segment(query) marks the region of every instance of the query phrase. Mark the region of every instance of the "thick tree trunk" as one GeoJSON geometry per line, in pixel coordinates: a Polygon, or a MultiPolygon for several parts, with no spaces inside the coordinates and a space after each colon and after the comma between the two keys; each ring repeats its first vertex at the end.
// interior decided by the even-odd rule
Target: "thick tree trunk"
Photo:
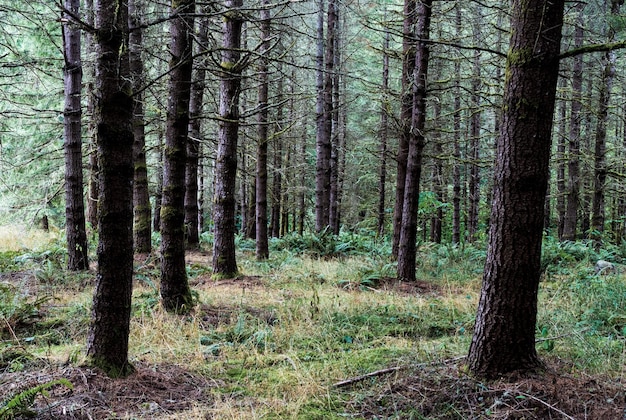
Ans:
{"type": "MultiPolygon", "coordinates": [[[[569,141],[568,152],[569,156],[568,167],[568,177],[566,209],[563,224],[563,230],[562,239],[572,241],[577,239],[578,212],[580,195],[580,146],[581,124],[583,72],[583,57],[580,55],[573,58],[573,72],[571,80],[572,92],[572,98],[570,116],[569,141]]],[[[578,13],[574,37],[575,43],[574,48],[581,47],[583,42],[583,11],[586,4],[580,3],[576,6],[578,13]]]]}
{"type": "Polygon", "coordinates": [[[93,364],[104,370],[110,376],[125,376],[134,370],[128,361],[128,344],[131,308],[133,261],[133,249],[132,228],[133,220],[132,197],[133,162],[132,157],[133,136],[132,127],[132,111],[133,103],[129,82],[127,14],[127,4],[113,0],[99,0],[97,4],[96,26],[98,30],[98,42],[96,72],[96,89],[98,100],[95,114],[100,175],[98,269],[92,309],[92,318],[87,345],[87,354],[93,364]]]}
{"type": "MultiPolygon", "coordinates": [[[[192,249],[199,247],[199,235],[201,231],[199,195],[200,150],[201,138],[202,114],[206,72],[204,63],[198,62],[195,68],[190,97],[189,112],[190,119],[187,146],[187,156],[185,176],[185,195],[184,202],[186,241],[187,247],[192,249]]],[[[208,18],[202,18],[199,23],[198,28],[196,49],[198,53],[207,48],[209,24],[208,18]]]]}
{"type": "Polygon", "coordinates": [[[325,44],[324,33],[324,1],[320,0],[320,6],[317,33],[317,91],[316,117],[317,121],[316,148],[316,190],[315,199],[316,231],[321,232],[329,227],[330,219],[331,148],[332,124],[331,118],[332,110],[332,79],[334,50],[334,43],[331,37],[334,35],[335,16],[335,0],[329,0],[327,16],[328,29],[325,44]]]}
{"type": "Polygon", "coordinates": [[[488,252],[474,333],[467,360],[470,370],[480,376],[490,377],[518,370],[532,370],[540,365],[535,346],[535,335],[543,226],[543,213],[548,180],[552,124],[559,65],[559,55],[564,5],[564,0],[513,0],[511,23],[512,32],[507,64],[507,82],[505,88],[502,126],[499,134],[488,252]]]}
{"type": "Polygon", "coordinates": [[[426,93],[429,56],[429,49],[428,42],[430,34],[430,25],[432,9],[432,0],[423,0],[417,4],[417,24],[415,35],[418,41],[416,49],[413,86],[413,106],[407,163],[402,223],[400,233],[400,239],[398,253],[398,278],[407,281],[415,281],[417,229],[421,171],[422,167],[422,154],[425,141],[424,132],[426,117],[426,93]]]}
{"type": "MultiPolygon", "coordinates": [[[[71,17],[64,13],[63,19],[64,71],[65,98],[64,115],[65,188],[66,210],[66,234],[68,257],[67,268],[73,271],[84,270],[89,268],[83,188],[81,120],[82,114],[81,102],[82,88],[81,37],[80,30],[75,24],[71,17]]],[[[79,0],[65,0],[65,8],[75,16],[79,15],[79,0]]]]}
{"type": "Polygon", "coordinates": [[[235,205],[237,158],[237,149],[239,122],[239,100],[242,70],[241,55],[241,38],[243,22],[243,15],[239,9],[243,6],[243,0],[226,0],[225,4],[227,11],[224,15],[223,34],[223,46],[221,67],[220,86],[219,126],[215,176],[214,211],[213,218],[215,225],[213,265],[213,274],[220,277],[234,277],[238,273],[235,252],[235,235],[236,231],[235,216],[235,205]]]}
{"type": "Polygon", "coordinates": [[[268,177],[267,165],[268,153],[268,112],[269,72],[268,68],[269,58],[271,16],[268,8],[269,0],[263,0],[260,14],[261,38],[259,69],[258,115],[257,138],[256,192],[256,258],[263,261],[269,257],[268,227],[268,219],[267,215],[268,209],[267,199],[268,177]]]}
{"type": "Polygon", "coordinates": [[[415,63],[415,44],[416,4],[416,0],[405,0],[403,12],[402,65],[402,86],[400,120],[401,129],[396,160],[397,165],[396,176],[396,182],[395,201],[393,217],[392,252],[392,257],[397,260],[399,253],[399,248],[403,215],[403,211],[409,142],[411,135],[411,124],[413,100],[412,80],[415,63]]]}
{"type": "Polygon", "coordinates": [[[167,111],[166,137],[163,176],[163,197],[161,207],[161,292],[162,304],[167,311],[178,312],[186,312],[192,307],[192,297],[187,278],[185,262],[184,209],[186,156],[186,148],[188,143],[189,109],[193,61],[192,56],[192,39],[195,5],[195,0],[172,1],[172,15],[176,17],[171,22],[169,97],[167,111]]]}
{"type": "Polygon", "coordinates": [[[147,165],[145,147],[145,123],[143,103],[143,94],[139,91],[143,88],[144,67],[141,55],[143,48],[143,31],[140,27],[141,23],[142,3],[138,0],[128,0],[129,12],[129,27],[133,29],[129,34],[130,68],[134,94],[133,99],[133,126],[134,140],[133,149],[134,171],[134,188],[133,192],[134,210],[134,248],[136,253],[151,253],[151,236],[152,232],[151,225],[151,210],[149,198],[147,165]]]}

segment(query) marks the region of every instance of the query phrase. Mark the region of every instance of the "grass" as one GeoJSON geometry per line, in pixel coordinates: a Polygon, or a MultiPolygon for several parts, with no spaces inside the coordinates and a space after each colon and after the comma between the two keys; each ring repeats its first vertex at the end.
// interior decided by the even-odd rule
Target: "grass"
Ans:
{"type": "MultiPolygon", "coordinates": [[[[332,386],[337,381],[394,366],[407,366],[437,362],[465,355],[469,346],[479,290],[484,252],[478,248],[424,245],[420,249],[419,280],[433,286],[423,294],[379,287],[394,267],[384,257],[367,253],[367,246],[356,244],[358,237],[352,236],[350,246],[341,247],[332,242],[332,259],[318,254],[329,247],[317,244],[315,253],[293,252],[283,246],[274,249],[269,261],[257,262],[249,250],[237,254],[243,278],[235,281],[213,281],[201,263],[202,256],[195,256],[188,273],[200,303],[188,316],[166,314],[158,304],[158,274],[154,260],[138,263],[134,293],[129,355],[132,363],[155,367],[174,364],[214,382],[210,402],[198,401],[186,410],[184,418],[282,419],[351,418],[350,408],[359,397],[359,390],[339,391],[332,386]]],[[[543,358],[568,361],[577,374],[601,374],[623,381],[626,356],[624,341],[626,333],[626,286],[622,275],[596,277],[586,255],[570,259],[541,284],[538,329],[538,349],[543,358]]],[[[10,325],[13,336],[4,327],[0,354],[18,350],[46,363],[82,364],[90,314],[93,277],[65,272],[61,264],[50,267],[33,257],[29,266],[21,268],[21,281],[30,284],[13,301],[37,312],[31,323],[10,325]],[[44,293],[47,299],[39,307],[32,306],[44,293]],[[50,271],[46,277],[36,273],[43,269],[50,271]]],[[[0,366],[4,372],[27,372],[34,362],[26,358],[0,366]]],[[[31,244],[40,252],[48,245],[31,244]]]]}

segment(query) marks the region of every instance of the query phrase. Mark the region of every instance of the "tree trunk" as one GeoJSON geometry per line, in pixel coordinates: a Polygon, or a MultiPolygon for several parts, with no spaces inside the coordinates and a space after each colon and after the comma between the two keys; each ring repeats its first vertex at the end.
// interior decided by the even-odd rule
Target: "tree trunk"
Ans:
{"type": "Polygon", "coordinates": [[[147,165],[145,147],[145,127],[143,101],[144,94],[140,91],[143,87],[144,67],[141,55],[143,47],[143,31],[140,27],[141,23],[142,4],[140,0],[128,0],[129,12],[129,27],[134,29],[129,33],[130,69],[134,93],[133,100],[133,129],[134,139],[133,150],[134,172],[134,188],[133,192],[134,210],[134,250],[138,253],[151,253],[151,236],[152,232],[151,225],[151,210],[149,198],[147,165]]]}
{"type": "MultiPolygon", "coordinates": [[[[95,135],[96,130],[94,113],[95,103],[95,85],[94,81],[95,77],[95,69],[94,65],[84,66],[88,80],[87,85],[87,112],[89,120],[87,129],[88,147],[88,161],[89,177],[87,191],[86,220],[89,224],[92,230],[97,230],[98,222],[98,216],[97,211],[98,203],[99,187],[98,182],[99,174],[97,150],[95,135]]],[[[86,0],[84,10],[84,19],[87,24],[93,27],[95,26],[93,0],[86,0]]],[[[96,47],[94,34],[86,31],[85,35],[86,53],[91,56],[95,56],[96,47]]]]}
{"type": "Polygon", "coordinates": [[[330,109],[331,131],[330,179],[329,206],[329,225],[331,230],[335,235],[339,234],[340,220],[340,212],[341,190],[340,186],[341,158],[343,151],[341,144],[343,140],[341,134],[340,110],[346,110],[340,103],[340,96],[341,92],[340,83],[340,53],[341,35],[339,15],[339,8],[340,4],[335,0],[329,1],[329,12],[332,6],[334,13],[332,17],[333,21],[331,25],[331,17],[329,14],[328,31],[328,42],[332,44],[332,72],[327,73],[331,78],[331,105],[330,109]]]}
{"type": "Polygon", "coordinates": [[[192,56],[192,35],[194,24],[195,0],[172,1],[172,16],[176,16],[171,22],[169,99],[167,109],[166,139],[164,157],[163,182],[163,197],[161,207],[161,297],[164,308],[171,312],[186,312],[192,307],[192,297],[187,278],[185,260],[184,209],[186,157],[186,148],[188,143],[189,109],[193,61],[192,56]]]}
{"type": "MultiPolygon", "coordinates": [[[[565,215],[563,223],[563,230],[562,239],[572,241],[577,239],[578,210],[579,206],[580,190],[580,146],[581,124],[583,72],[583,57],[580,55],[573,58],[573,73],[571,78],[572,94],[572,99],[570,115],[569,141],[568,152],[569,156],[568,167],[568,173],[567,198],[565,215]]],[[[581,47],[583,42],[583,29],[584,25],[583,18],[584,3],[580,3],[576,6],[578,13],[574,36],[575,48],[581,47]]]]}
{"type": "Polygon", "coordinates": [[[155,201],[155,205],[153,217],[153,232],[161,232],[161,210],[163,186],[163,131],[160,126],[157,130],[157,143],[155,147],[155,152],[157,155],[158,163],[155,172],[157,176],[157,183],[154,201],[155,201]]]}
{"type": "MultiPolygon", "coordinates": [[[[377,235],[382,238],[385,232],[386,187],[387,169],[387,151],[389,128],[389,114],[390,110],[389,97],[389,59],[390,31],[386,28],[383,44],[383,56],[381,109],[380,132],[379,136],[380,140],[379,159],[380,163],[379,170],[379,191],[377,225],[377,235]]],[[[384,16],[385,21],[387,14],[385,7],[384,16]]]]}
{"type": "MultiPolygon", "coordinates": [[[[189,114],[190,119],[188,140],[186,145],[187,153],[185,176],[185,192],[184,203],[186,242],[187,248],[193,249],[199,247],[199,234],[201,230],[199,204],[199,166],[203,101],[205,86],[206,71],[204,63],[200,62],[195,67],[193,82],[190,95],[189,114]]],[[[202,18],[199,23],[198,28],[196,49],[198,53],[207,48],[209,24],[208,18],[202,18]]]]}
{"type": "MultiPolygon", "coordinates": [[[[432,159],[432,186],[436,199],[439,203],[443,203],[445,199],[444,196],[444,187],[443,158],[444,154],[442,141],[440,132],[436,131],[432,136],[433,150],[434,155],[432,159]]],[[[441,205],[438,205],[435,215],[431,219],[430,240],[435,243],[441,243],[442,239],[443,209],[441,205]]],[[[434,115],[434,123],[435,127],[440,127],[441,119],[441,101],[434,101],[433,107],[434,115]]],[[[437,66],[435,77],[438,81],[441,74],[441,66],[437,66]]]]}
{"type": "MultiPolygon", "coordinates": [[[[454,89],[454,102],[453,125],[454,129],[453,138],[453,170],[452,223],[452,244],[459,244],[461,240],[461,150],[460,146],[461,130],[461,75],[460,60],[456,59],[454,63],[455,84],[454,89]]],[[[457,35],[460,35],[462,31],[462,16],[460,3],[456,3],[455,24],[457,35]]]]}
{"type": "MultiPolygon", "coordinates": [[[[81,35],[80,30],[71,17],[63,13],[64,78],[65,92],[64,121],[65,185],[66,213],[66,234],[68,257],[68,269],[74,271],[85,270],[89,268],[83,188],[81,124],[82,111],[81,104],[82,83],[81,42],[81,35]]],[[[79,15],[79,0],[65,0],[65,8],[75,16],[79,15]]]]}
{"type": "Polygon", "coordinates": [[[219,126],[215,176],[214,213],[213,218],[215,225],[213,265],[213,271],[214,275],[227,278],[236,276],[237,270],[235,251],[235,235],[236,231],[235,216],[235,204],[238,130],[239,126],[239,100],[242,70],[241,55],[241,36],[244,19],[242,13],[239,9],[243,6],[243,0],[226,0],[225,5],[228,12],[224,14],[223,35],[223,45],[220,80],[219,126]]]}
{"type": "Polygon", "coordinates": [[[335,0],[329,0],[328,9],[328,34],[324,45],[324,1],[320,0],[320,6],[317,33],[317,89],[316,118],[317,122],[316,145],[316,181],[315,208],[316,222],[315,227],[317,232],[321,232],[329,226],[331,163],[331,135],[332,91],[333,51],[334,43],[331,38],[331,34],[334,34],[335,16],[335,0]]]}
{"type": "Polygon", "coordinates": [[[535,347],[535,333],[537,314],[537,299],[540,276],[541,244],[543,229],[543,213],[548,180],[552,122],[559,65],[558,61],[563,20],[564,0],[513,0],[511,23],[512,32],[507,64],[507,81],[505,86],[503,116],[498,142],[488,252],[474,333],[467,360],[470,370],[479,376],[490,377],[518,370],[529,371],[541,365],[535,347]]]}
{"type": "Polygon", "coordinates": [[[405,0],[403,12],[402,67],[402,86],[400,120],[400,127],[401,131],[399,139],[397,157],[396,184],[395,201],[393,219],[392,250],[392,256],[394,260],[398,258],[403,215],[403,211],[409,142],[411,135],[411,124],[413,104],[412,80],[415,63],[415,36],[414,29],[416,22],[416,0],[405,0]]]}
{"type": "MultiPolygon", "coordinates": [[[[556,200],[557,226],[557,236],[559,240],[563,240],[563,231],[566,207],[566,183],[565,179],[566,155],[566,124],[567,112],[565,100],[559,100],[559,126],[557,138],[557,149],[556,153],[557,175],[556,185],[557,189],[556,200]]],[[[543,228],[549,229],[549,211],[543,228]]],[[[560,80],[561,89],[565,87],[566,80],[564,78],[560,80]]],[[[546,195],[546,206],[548,206],[550,198],[550,194],[546,195]]]]}
{"type": "Polygon", "coordinates": [[[256,174],[256,258],[263,261],[269,257],[268,227],[268,219],[267,215],[268,209],[267,199],[268,177],[267,169],[268,149],[268,106],[269,74],[268,65],[269,61],[270,33],[271,19],[268,0],[263,0],[260,14],[261,40],[259,67],[258,118],[258,124],[257,128],[258,138],[256,174]]]}
{"type": "MultiPolygon", "coordinates": [[[[596,131],[594,161],[594,190],[592,206],[592,214],[591,227],[594,233],[593,237],[598,244],[602,242],[604,230],[605,218],[605,205],[606,181],[608,170],[606,157],[607,126],[608,122],[610,99],[613,82],[616,72],[615,64],[616,62],[616,55],[614,51],[609,51],[604,54],[603,60],[604,66],[600,88],[598,109],[597,113],[598,117],[596,131]]],[[[624,0],[611,0],[611,16],[617,16],[619,13],[620,5],[624,0]]],[[[615,39],[615,29],[610,25],[608,30],[607,41],[612,43],[615,39]]]]}
{"type": "Polygon", "coordinates": [[[93,364],[103,370],[111,377],[124,376],[134,371],[128,360],[128,344],[131,308],[133,261],[133,247],[132,228],[133,220],[132,197],[133,162],[132,157],[133,138],[132,125],[132,100],[129,83],[130,74],[128,60],[128,10],[126,4],[113,0],[98,0],[97,5],[96,26],[98,30],[98,43],[96,69],[96,81],[98,102],[95,114],[100,175],[98,269],[92,309],[92,316],[87,345],[87,354],[93,364]]]}
{"type": "MultiPolygon", "coordinates": [[[[480,192],[480,144],[481,122],[481,104],[480,100],[481,76],[481,69],[480,52],[475,50],[473,60],[473,76],[471,85],[470,148],[470,160],[469,189],[468,232],[468,240],[471,244],[475,241],[479,226],[480,192]]],[[[474,8],[477,9],[476,19],[473,25],[473,36],[475,45],[479,45],[482,36],[480,26],[484,24],[479,7],[474,8]]]]}
{"type": "Polygon", "coordinates": [[[426,93],[429,56],[429,48],[428,43],[430,32],[430,24],[432,9],[432,0],[423,0],[417,4],[417,25],[415,33],[417,40],[415,59],[413,86],[413,99],[412,114],[408,153],[402,221],[398,254],[398,278],[407,281],[415,281],[417,226],[420,186],[420,180],[422,165],[422,154],[425,141],[424,132],[426,117],[426,93]]]}

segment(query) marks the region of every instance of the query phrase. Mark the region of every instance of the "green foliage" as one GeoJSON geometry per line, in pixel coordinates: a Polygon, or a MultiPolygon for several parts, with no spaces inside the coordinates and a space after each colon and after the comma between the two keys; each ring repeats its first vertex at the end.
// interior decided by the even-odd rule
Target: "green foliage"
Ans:
{"type": "Polygon", "coordinates": [[[280,238],[272,238],[270,244],[272,250],[287,250],[291,252],[300,254],[305,253],[316,258],[336,258],[345,257],[351,255],[388,255],[387,251],[390,251],[389,245],[383,241],[375,237],[371,232],[363,231],[358,232],[348,231],[342,231],[337,235],[332,234],[329,230],[325,230],[319,233],[305,233],[302,235],[295,233],[291,233],[280,238]]]}
{"type": "Polygon", "coordinates": [[[218,355],[224,346],[230,346],[241,345],[254,347],[262,351],[271,345],[272,333],[266,322],[260,320],[243,311],[238,314],[236,322],[224,328],[212,331],[200,338],[200,344],[207,346],[205,354],[218,355]]]}
{"type": "Polygon", "coordinates": [[[5,331],[8,328],[14,329],[19,326],[28,325],[32,324],[41,317],[41,306],[45,303],[50,300],[50,296],[45,296],[39,297],[33,300],[21,293],[18,287],[10,283],[4,282],[0,282],[0,315],[4,324],[1,331],[5,331]]]}
{"type": "Polygon", "coordinates": [[[21,391],[15,394],[7,400],[0,403],[0,420],[7,420],[16,418],[22,416],[32,417],[36,415],[31,409],[37,395],[41,394],[47,397],[50,389],[57,386],[63,386],[69,389],[73,389],[73,384],[64,378],[62,378],[52,381],[37,385],[21,391]]]}

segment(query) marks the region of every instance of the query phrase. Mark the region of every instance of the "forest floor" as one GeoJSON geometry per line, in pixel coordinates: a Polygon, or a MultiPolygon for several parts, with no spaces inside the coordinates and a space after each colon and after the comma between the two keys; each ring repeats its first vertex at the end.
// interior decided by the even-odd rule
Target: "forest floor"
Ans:
{"type": "MultiPolygon", "coordinates": [[[[111,379],[83,362],[94,271],[78,276],[41,268],[0,273],[0,283],[12,285],[32,301],[42,300],[42,304],[31,306],[32,316],[13,323],[3,314],[0,354],[0,404],[43,384],[51,384],[47,392],[38,392],[35,400],[22,402],[10,415],[48,419],[158,419],[255,419],[259,418],[330,419],[626,419],[625,337],[602,344],[615,350],[594,360],[592,341],[584,337],[584,330],[563,334],[551,323],[550,346],[539,347],[545,370],[526,376],[511,376],[485,382],[468,374],[464,364],[478,288],[478,278],[465,282],[423,280],[409,285],[381,275],[374,281],[356,281],[347,274],[360,262],[357,258],[334,261],[285,258],[271,267],[244,260],[241,278],[215,281],[206,270],[207,253],[199,252],[188,255],[190,282],[200,301],[188,316],[167,315],[160,309],[154,287],[157,264],[151,256],[138,256],[130,356],[135,372],[124,379],[111,379]],[[571,348],[582,344],[584,353],[571,348]]],[[[560,286],[545,295],[553,300],[564,293],[560,286]]]]}

